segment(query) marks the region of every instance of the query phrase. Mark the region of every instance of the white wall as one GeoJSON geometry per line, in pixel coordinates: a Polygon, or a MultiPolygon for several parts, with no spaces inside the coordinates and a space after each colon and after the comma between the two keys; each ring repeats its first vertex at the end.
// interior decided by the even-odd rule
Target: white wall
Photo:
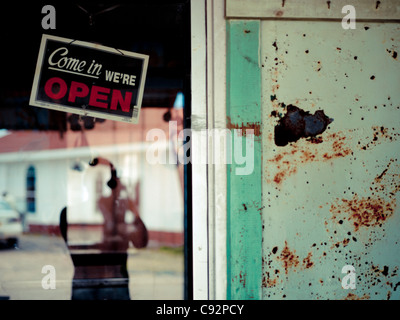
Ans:
{"type": "Polygon", "coordinates": [[[144,169],[143,178],[141,184],[141,191],[140,208],[141,216],[144,222],[149,229],[163,231],[178,232],[183,231],[183,219],[184,215],[183,202],[183,192],[180,184],[177,166],[172,164],[157,164],[151,165],[144,161],[143,171],[144,169]]]}
{"type": "MultiPolygon", "coordinates": [[[[109,167],[102,165],[94,167],[88,166],[90,154],[79,156],[69,154],[63,150],[54,150],[46,157],[26,158],[22,157],[11,162],[0,160],[0,192],[8,191],[17,199],[25,201],[26,195],[26,174],[30,165],[34,165],[36,172],[36,213],[27,214],[27,223],[46,225],[58,225],[60,213],[64,207],[68,205],[68,222],[77,224],[86,223],[96,224],[103,223],[103,216],[96,208],[96,179],[102,178],[102,191],[104,196],[110,195],[110,189],[105,185],[111,176],[109,167]],[[80,172],[71,169],[75,160],[80,160],[86,169],[80,172]],[[65,153],[65,157],[59,155],[65,153]]],[[[149,230],[176,232],[183,232],[183,194],[176,165],[149,165],[145,159],[140,159],[140,151],[124,152],[109,153],[106,157],[117,167],[118,175],[126,186],[130,197],[135,198],[135,185],[140,180],[140,215],[149,230]]]]}
{"type": "Polygon", "coordinates": [[[60,211],[66,203],[66,160],[42,161],[26,161],[22,159],[20,161],[9,163],[0,163],[1,185],[0,184],[1,192],[7,191],[18,203],[23,204],[26,200],[26,177],[28,168],[32,165],[36,171],[36,212],[27,215],[27,221],[31,223],[50,224],[58,224],[60,211]]]}

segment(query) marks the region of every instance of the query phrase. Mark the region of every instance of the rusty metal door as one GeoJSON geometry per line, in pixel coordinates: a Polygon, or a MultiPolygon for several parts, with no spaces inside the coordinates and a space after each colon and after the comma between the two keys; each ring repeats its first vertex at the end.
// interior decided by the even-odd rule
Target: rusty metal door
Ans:
{"type": "Polygon", "coordinates": [[[262,222],[263,226],[262,299],[400,299],[400,212],[398,200],[400,187],[399,171],[400,139],[400,66],[398,55],[400,40],[400,25],[396,23],[358,23],[355,30],[344,30],[338,21],[260,21],[260,58],[262,82],[263,181],[262,185],[263,201],[262,222]]]}

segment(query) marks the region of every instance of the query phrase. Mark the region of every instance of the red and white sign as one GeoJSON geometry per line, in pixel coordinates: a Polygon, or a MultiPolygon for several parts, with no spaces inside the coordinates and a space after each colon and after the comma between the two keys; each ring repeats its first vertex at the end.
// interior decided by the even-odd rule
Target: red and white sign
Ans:
{"type": "Polygon", "coordinates": [[[138,123],[143,95],[149,56],[91,43],[47,35],[43,35],[40,48],[30,99],[30,105],[45,108],[95,117],[133,123],[138,123]]]}

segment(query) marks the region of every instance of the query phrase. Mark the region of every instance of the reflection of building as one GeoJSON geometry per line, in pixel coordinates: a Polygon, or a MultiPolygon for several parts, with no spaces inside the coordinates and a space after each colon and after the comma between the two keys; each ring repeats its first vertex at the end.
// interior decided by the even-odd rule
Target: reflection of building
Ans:
{"type": "Polygon", "coordinates": [[[97,200],[101,194],[107,195],[106,183],[110,178],[110,170],[104,167],[91,167],[87,164],[93,156],[101,156],[110,160],[115,166],[131,197],[135,197],[135,188],[138,183],[140,187],[139,200],[140,214],[149,231],[150,240],[165,245],[183,245],[183,196],[177,166],[172,164],[149,164],[146,160],[146,148],[150,143],[145,141],[147,131],[153,128],[162,129],[168,136],[168,124],[161,119],[167,109],[142,109],[140,123],[136,125],[110,121],[96,124],[95,128],[84,133],[69,131],[61,137],[57,131],[13,132],[0,138],[0,191],[7,191],[15,197],[21,209],[27,213],[26,223],[30,231],[39,232],[58,233],[59,214],[63,207],[68,205],[68,224],[90,228],[95,236],[101,234],[96,228],[102,223],[102,216],[96,204],[97,200]]]}

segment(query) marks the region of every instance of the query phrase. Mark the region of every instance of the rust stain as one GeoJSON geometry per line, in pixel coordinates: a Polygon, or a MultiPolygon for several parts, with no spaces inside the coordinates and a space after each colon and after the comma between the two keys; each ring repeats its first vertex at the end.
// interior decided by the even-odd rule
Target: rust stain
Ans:
{"type": "Polygon", "coordinates": [[[367,294],[365,294],[361,297],[357,296],[357,295],[352,293],[348,293],[348,295],[343,299],[346,300],[369,300],[370,298],[371,297],[367,294]]]}
{"type": "Polygon", "coordinates": [[[318,61],[317,64],[317,66],[315,70],[318,72],[322,69],[321,61],[318,61]]]}
{"type": "Polygon", "coordinates": [[[371,185],[370,190],[372,191],[372,195],[379,194],[384,195],[389,198],[393,198],[396,193],[400,191],[400,165],[394,162],[398,161],[394,159],[390,159],[390,161],[382,172],[376,176],[374,180],[371,185]]]}
{"type": "Polygon", "coordinates": [[[388,290],[386,296],[387,300],[390,300],[392,294],[392,290],[396,291],[398,286],[400,285],[400,282],[398,282],[398,270],[399,270],[398,266],[392,267],[385,265],[381,267],[372,263],[371,264],[370,268],[364,272],[365,284],[369,290],[373,290],[373,287],[377,286],[381,287],[386,286],[387,290],[388,290]]]}
{"type": "Polygon", "coordinates": [[[390,129],[382,126],[372,126],[373,134],[371,141],[363,145],[361,145],[361,140],[359,143],[361,151],[362,150],[368,150],[375,146],[376,146],[384,142],[393,142],[397,140],[397,139],[400,135],[399,133],[395,132],[395,128],[390,129]],[[391,134],[390,131],[394,131],[391,134]]]}
{"type": "Polygon", "coordinates": [[[376,177],[374,181],[378,183],[382,180],[383,177],[387,172],[389,168],[386,168],[381,174],[376,177]]]}
{"type": "MultiPolygon", "coordinates": [[[[266,181],[269,183],[274,183],[279,186],[288,177],[296,173],[299,165],[314,162],[324,162],[346,157],[353,155],[353,148],[363,151],[368,150],[384,142],[393,142],[397,140],[400,134],[391,129],[380,126],[371,127],[372,135],[368,137],[369,142],[361,143],[361,141],[358,142],[358,147],[352,145],[351,141],[355,130],[351,129],[346,132],[340,131],[332,133],[326,133],[312,137],[307,138],[304,143],[290,143],[285,147],[284,151],[276,155],[271,159],[267,160],[268,164],[266,170],[266,181]],[[310,148],[310,144],[321,144],[324,148],[310,148]],[[275,166],[276,171],[271,167],[271,163],[275,166]]],[[[400,190],[400,184],[397,184],[392,193],[396,192],[400,190]]],[[[377,177],[378,180],[387,175],[387,171],[383,171],[381,177],[377,177]]],[[[396,183],[391,181],[388,183],[383,184],[384,187],[396,183]]],[[[400,181],[400,175],[395,175],[394,178],[400,181]]],[[[269,138],[271,141],[272,137],[270,134],[269,138]]]]}
{"type": "Polygon", "coordinates": [[[246,278],[247,274],[246,273],[242,273],[242,270],[239,274],[239,279],[240,277],[239,281],[242,285],[244,288],[246,285],[246,278]]]}
{"type": "MultiPolygon", "coordinates": [[[[344,247],[346,247],[350,242],[350,238],[346,238],[342,241],[336,242],[335,244],[331,246],[331,249],[338,248],[342,245],[344,247]]],[[[357,239],[353,237],[353,241],[355,239],[357,239]]]]}
{"type": "Polygon", "coordinates": [[[345,143],[346,138],[345,136],[340,134],[341,133],[333,133],[328,137],[332,142],[332,149],[331,147],[332,152],[328,152],[323,154],[323,159],[326,160],[332,160],[330,159],[345,157],[350,155],[353,153],[351,148],[348,146],[346,146],[346,141],[345,143]]]}
{"type": "MultiPolygon", "coordinates": [[[[396,207],[396,193],[400,191],[400,181],[399,166],[392,158],[382,172],[377,175],[372,182],[369,188],[371,192],[368,197],[360,197],[356,192],[351,199],[341,199],[337,198],[334,203],[331,204],[330,211],[332,214],[332,220],[337,223],[342,224],[346,221],[350,222],[354,226],[354,231],[358,231],[362,228],[376,227],[380,227],[394,214],[396,207]]],[[[346,245],[349,243],[342,243],[346,245]]]]}
{"type": "Polygon", "coordinates": [[[286,147],[285,151],[281,152],[268,161],[267,167],[265,171],[266,175],[266,179],[268,183],[274,183],[280,186],[286,178],[296,173],[297,173],[299,165],[317,161],[322,162],[330,161],[334,159],[346,157],[352,154],[352,150],[347,140],[349,140],[343,132],[337,132],[324,135],[324,137],[318,137],[307,140],[303,143],[299,144],[291,144],[286,147]],[[310,148],[309,143],[321,143],[323,140],[324,148],[310,148]],[[271,164],[275,166],[275,171],[271,165],[271,164]]]}
{"type": "Polygon", "coordinates": [[[260,135],[261,137],[261,125],[259,122],[253,123],[248,123],[250,122],[238,124],[233,124],[230,117],[227,117],[227,128],[230,129],[241,130],[242,136],[246,136],[247,129],[248,130],[253,130],[255,136],[259,137],[260,135]]]}
{"type": "Polygon", "coordinates": [[[344,219],[352,223],[354,227],[354,231],[358,231],[361,227],[368,227],[381,226],[389,218],[393,215],[396,205],[395,200],[387,201],[379,197],[359,197],[356,193],[352,199],[336,199],[336,203],[331,205],[330,211],[333,215],[333,220],[336,220],[340,224],[342,224],[344,219]],[[347,218],[342,216],[347,215],[347,218]]]}
{"type": "Polygon", "coordinates": [[[319,137],[311,137],[308,141],[311,143],[315,144],[319,144],[323,142],[323,138],[321,136],[319,137]]]}
{"type": "Polygon", "coordinates": [[[286,175],[290,175],[295,173],[297,172],[297,168],[294,168],[288,171],[281,171],[277,173],[274,177],[273,181],[277,184],[281,184],[281,182],[285,179],[286,175]]]}
{"type": "Polygon", "coordinates": [[[282,261],[285,270],[285,274],[288,274],[289,269],[292,268],[296,268],[299,264],[299,258],[300,257],[295,254],[296,250],[290,251],[290,250],[288,246],[287,241],[285,241],[285,246],[282,251],[279,257],[278,256],[278,260],[282,261]]]}
{"type": "Polygon", "coordinates": [[[327,1],[327,4],[329,10],[330,8],[331,1],[327,1]]]}
{"type": "Polygon", "coordinates": [[[311,261],[312,254],[313,253],[309,252],[306,258],[303,259],[303,264],[304,268],[308,269],[312,267],[313,267],[314,263],[314,262],[311,261]]]}
{"type": "Polygon", "coordinates": [[[288,245],[287,241],[285,241],[285,244],[282,250],[278,254],[278,246],[274,246],[271,251],[267,256],[262,258],[263,269],[264,269],[262,280],[262,286],[266,288],[271,288],[276,287],[279,283],[282,284],[286,280],[290,270],[295,272],[298,270],[304,270],[312,268],[316,264],[312,261],[313,253],[310,251],[304,259],[300,259],[295,250],[291,250],[288,245]],[[285,272],[286,277],[281,277],[281,271],[283,272],[280,266],[281,264],[285,272]],[[274,264],[278,261],[278,265],[274,264]]]}
{"type": "MultiPolygon", "coordinates": [[[[351,233],[348,228],[353,228],[354,232],[363,232],[359,235],[362,242],[368,247],[385,236],[385,226],[395,213],[397,204],[396,193],[400,191],[400,181],[399,166],[393,158],[381,172],[377,174],[369,188],[371,192],[365,196],[361,196],[356,193],[352,192],[353,196],[350,198],[337,198],[331,203],[326,204],[330,206],[329,210],[332,215],[330,219],[333,223],[332,227],[326,228],[326,231],[332,234],[331,239],[333,242],[330,249],[336,249],[343,248],[358,240],[358,236],[351,233]],[[337,233],[347,231],[347,234],[342,241],[333,241],[337,233]],[[376,228],[382,228],[379,232],[376,228]],[[364,237],[368,234],[368,238],[364,237]],[[330,231],[331,228],[335,230],[330,231]]],[[[329,220],[325,220],[325,226],[328,226],[329,220]]],[[[364,187],[368,190],[368,184],[364,187]]]]}
{"type": "MultiPolygon", "coordinates": [[[[386,298],[388,300],[390,300],[392,295],[392,291],[396,291],[398,286],[400,285],[400,282],[398,282],[398,267],[391,267],[386,265],[382,267],[371,262],[370,261],[370,266],[368,269],[364,270],[362,274],[363,278],[363,284],[365,288],[369,292],[375,292],[376,295],[377,293],[375,289],[374,291],[374,287],[379,287],[384,290],[387,289],[386,298]]],[[[345,298],[345,300],[363,300],[370,299],[369,294],[365,294],[361,297],[356,295],[350,292],[345,298]]]]}
{"type": "MultiPolygon", "coordinates": [[[[277,285],[279,278],[280,271],[278,269],[272,270],[271,265],[273,262],[273,260],[269,258],[271,255],[270,253],[267,258],[262,257],[262,262],[264,270],[266,268],[270,270],[271,271],[265,271],[263,272],[262,285],[264,287],[271,288],[277,285]]],[[[272,250],[272,254],[274,254],[275,255],[278,249],[278,247],[274,247],[272,250]]]]}
{"type": "MultiPolygon", "coordinates": [[[[379,266],[372,265],[371,267],[373,272],[376,274],[381,274],[386,277],[389,275],[389,268],[388,266],[384,266],[381,270],[379,266]]],[[[395,272],[397,270],[396,268],[395,272]]]]}
{"type": "Polygon", "coordinates": [[[262,282],[262,286],[267,288],[271,288],[277,285],[277,278],[271,278],[269,272],[267,272],[263,277],[262,282]]]}

